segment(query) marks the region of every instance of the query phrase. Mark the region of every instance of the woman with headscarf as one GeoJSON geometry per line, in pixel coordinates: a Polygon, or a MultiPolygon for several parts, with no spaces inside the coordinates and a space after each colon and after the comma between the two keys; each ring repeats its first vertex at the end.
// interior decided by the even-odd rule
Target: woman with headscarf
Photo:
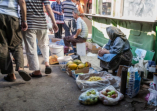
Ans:
{"type": "Polygon", "coordinates": [[[129,42],[124,34],[121,30],[116,27],[110,26],[111,27],[107,27],[106,30],[109,37],[109,40],[107,44],[100,50],[99,49],[98,56],[99,54],[98,58],[102,61],[100,61],[100,67],[104,68],[102,69],[105,70],[111,70],[115,71],[118,67],[120,65],[124,65],[128,66],[131,65],[132,58],[132,54],[130,49],[130,45],[129,42]]]}

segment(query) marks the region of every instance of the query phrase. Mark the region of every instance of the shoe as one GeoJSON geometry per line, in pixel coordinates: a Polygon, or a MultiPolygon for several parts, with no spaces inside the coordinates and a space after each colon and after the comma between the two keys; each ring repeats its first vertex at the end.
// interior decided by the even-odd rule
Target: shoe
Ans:
{"type": "Polygon", "coordinates": [[[34,77],[38,78],[42,77],[42,74],[38,75],[35,75],[34,73],[30,73],[32,74],[28,74],[32,77],[34,77]]]}
{"type": "Polygon", "coordinates": [[[8,81],[9,82],[15,82],[16,80],[17,79],[12,79],[7,75],[8,76],[4,76],[4,80],[8,81]]]}
{"type": "Polygon", "coordinates": [[[45,74],[51,74],[52,70],[50,66],[46,66],[45,70],[45,74]]]}
{"type": "Polygon", "coordinates": [[[23,79],[23,80],[27,81],[31,80],[31,78],[29,74],[25,71],[23,70],[19,70],[19,72],[18,70],[19,74],[23,79]]]}

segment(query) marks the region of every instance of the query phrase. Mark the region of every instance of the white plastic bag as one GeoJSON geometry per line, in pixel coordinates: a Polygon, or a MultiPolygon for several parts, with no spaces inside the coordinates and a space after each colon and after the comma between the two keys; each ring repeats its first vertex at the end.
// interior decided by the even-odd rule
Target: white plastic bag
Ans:
{"type": "Polygon", "coordinates": [[[112,75],[105,71],[101,72],[95,73],[90,73],[78,75],[77,79],[76,77],[76,82],[78,86],[81,90],[81,91],[85,91],[90,89],[93,88],[99,90],[101,90],[110,85],[112,85],[117,88],[119,87],[120,79],[119,77],[115,76],[112,75]],[[94,81],[88,81],[89,78],[93,76],[97,76],[102,78],[104,80],[94,81]]]}
{"type": "Polygon", "coordinates": [[[91,90],[87,90],[87,91],[82,93],[79,98],[80,103],[87,105],[89,105],[94,104],[98,102],[99,92],[95,89],[89,89],[91,90]]]}
{"type": "Polygon", "coordinates": [[[155,87],[153,83],[148,90],[150,91],[150,95],[148,101],[149,106],[150,105],[157,106],[157,90],[156,92],[155,87]]]}
{"type": "MultiPolygon", "coordinates": [[[[110,85],[111,86],[106,87],[106,88],[99,92],[99,98],[103,103],[105,105],[116,105],[118,102],[119,101],[123,99],[124,98],[123,94],[117,91],[114,87],[110,85]],[[105,92],[109,90],[112,91],[116,91],[114,92],[118,95],[117,96],[116,98],[112,98],[104,95],[104,91],[105,92]]],[[[114,95],[114,94],[113,93],[113,95],[114,95]]]]}

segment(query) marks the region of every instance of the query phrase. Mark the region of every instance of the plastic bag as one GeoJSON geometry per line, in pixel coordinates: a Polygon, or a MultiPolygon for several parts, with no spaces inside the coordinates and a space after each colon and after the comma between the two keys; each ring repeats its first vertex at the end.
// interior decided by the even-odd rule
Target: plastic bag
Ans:
{"type": "Polygon", "coordinates": [[[148,104],[150,105],[157,106],[157,91],[155,89],[154,83],[151,83],[150,86],[150,88],[148,89],[150,92],[148,100],[148,104]]]}
{"type": "Polygon", "coordinates": [[[116,105],[118,102],[119,101],[123,99],[124,97],[124,95],[116,90],[113,86],[109,85],[111,86],[106,87],[106,88],[99,92],[99,98],[103,103],[105,105],[116,105]]]}
{"type": "Polygon", "coordinates": [[[89,90],[88,90],[80,95],[79,98],[80,103],[87,105],[89,105],[94,104],[98,102],[99,92],[95,89],[91,89],[89,90]]]}
{"type": "Polygon", "coordinates": [[[60,45],[65,46],[64,41],[62,38],[61,40],[56,42],[57,45],[60,45]]]}
{"type": "Polygon", "coordinates": [[[137,95],[140,89],[141,78],[138,73],[138,69],[136,68],[131,67],[128,69],[127,84],[127,95],[131,98],[132,98],[137,95]]]}
{"type": "Polygon", "coordinates": [[[92,88],[99,90],[101,90],[110,85],[112,85],[117,88],[119,87],[120,82],[120,78],[116,76],[114,76],[105,71],[101,72],[93,73],[89,73],[78,75],[77,79],[76,77],[76,82],[78,86],[81,90],[81,91],[85,91],[88,90],[92,88]],[[93,76],[97,76],[102,78],[102,80],[96,81],[88,81],[89,78],[93,76]]]}

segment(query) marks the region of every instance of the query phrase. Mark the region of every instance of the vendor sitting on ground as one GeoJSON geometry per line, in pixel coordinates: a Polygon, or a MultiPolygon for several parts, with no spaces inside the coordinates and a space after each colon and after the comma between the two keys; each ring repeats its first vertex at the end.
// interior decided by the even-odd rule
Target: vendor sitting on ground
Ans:
{"type": "Polygon", "coordinates": [[[88,35],[88,28],[85,22],[81,19],[80,14],[80,12],[76,9],[75,8],[73,12],[73,16],[77,21],[77,25],[76,23],[77,27],[77,31],[75,35],[65,37],[64,40],[65,46],[69,47],[70,53],[76,52],[76,43],[81,43],[86,42],[88,35]],[[72,46],[70,44],[71,42],[72,46]],[[72,47],[73,45],[73,49],[72,47]]]}
{"type": "Polygon", "coordinates": [[[102,70],[108,71],[106,70],[111,70],[115,71],[118,67],[120,65],[124,65],[128,66],[131,65],[132,58],[132,54],[130,49],[130,45],[129,42],[124,34],[121,30],[116,27],[110,26],[111,27],[107,27],[106,30],[109,37],[109,40],[105,47],[103,47],[100,51],[99,49],[98,56],[99,54],[98,58],[102,61],[100,61],[100,67],[104,69],[102,70]],[[115,58],[117,57],[117,59],[113,59],[115,58]],[[112,64],[110,63],[112,60],[112,64]],[[111,68],[115,67],[114,68],[114,69],[111,68]],[[114,66],[111,66],[112,65],[114,66]]]}

